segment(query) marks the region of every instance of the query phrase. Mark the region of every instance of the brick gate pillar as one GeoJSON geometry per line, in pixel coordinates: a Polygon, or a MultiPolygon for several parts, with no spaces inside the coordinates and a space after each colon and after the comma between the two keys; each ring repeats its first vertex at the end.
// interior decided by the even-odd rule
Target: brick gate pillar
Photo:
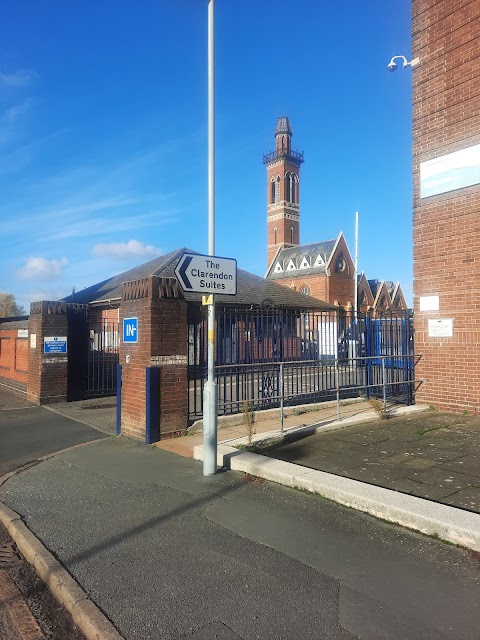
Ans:
{"type": "Polygon", "coordinates": [[[188,344],[187,305],[175,279],[152,276],[144,279],[124,283],[119,315],[121,339],[118,359],[122,368],[121,407],[121,433],[151,442],[169,437],[186,433],[188,422],[188,405],[187,354],[188,344]],[[137,318],[137,342],[124,342],[123,337],[123,321],[127,318],[137,318]],[[156,375],[146,375],[154,368],[156,375]]]}
{"type": "Polygon", "coordinates": [[[67,401],[68,351],[68,341],[67,345],[67,353],[56,352],[44,353],[44,337],[68,338],[67,306],[65,302],[51,301],[32,302],[29,319],[28,379],[27,386],[27,400],[39,404],[46,404],[67,401]]]}

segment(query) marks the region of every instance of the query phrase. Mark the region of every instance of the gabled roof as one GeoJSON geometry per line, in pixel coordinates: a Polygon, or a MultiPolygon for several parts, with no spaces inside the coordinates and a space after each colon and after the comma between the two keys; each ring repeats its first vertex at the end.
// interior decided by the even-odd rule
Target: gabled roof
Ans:
{"type": "MultiPolygon", "coordinates": [[[[235,296],[215,294],[215,301],[221,304],[250,305],[273,305],[277,307],[285,307],[301,309],[332,309],[337,308],[325,302],[280,285],[240,269],[237,269],[237,292],[235,296]]],[[[122,286],[124,282],[136,280],[154,275],[165,277],[175,277],[174,269],[183,253],[199,253],[186,248],[181,248],[164,255],[77,292],[64,298],[65,302],[85,303],[120,302],[122,294],[122,286]]],[[[202,296],[198,293],[183,293],[186,301],[200,301],[202,296]]]]}
{"type": "Polygon", "coordinates": [[[402,309],[407,309],[407,305],[399,282],[397,282],[391,294],[392,305],[397,308],[402,309]]]}
{"type": "Polygon", "coordinates": [[[308,275],[324,273],[333,252],[338,242],[338,238],[312,244],[280,249],[272,262],[266,276],[270,280],[289,278],[293,276],[308,275]]]}
{"type": "Polygon", "coordinates": [[[386,298],[387,307],[390,308],[391,306],[391,299],[387,285],[388,284],[384,281],[379,282],[378,280],[376,281],[371,281],[376,283],[376,291],[374,292],[372,291],[375,299],[374,302],[374,309],[382,310],[378,308],[384,295],[386,298]]]}
{"type": "Polygon", "coordinates": [[[374,299],[376,299],[379,289],[383,283],[384,282],[377,279],[372,279],[367,281],[369,285],[374,299]]]}
{"type": "Polygon", "coordinates": [[[361,275],[357,275],[358,299],[358,304],[365,304],[368,306],[373,306],[374,302],[374,297],[371,290],[369,283],[366,277],[364,272],[362,271],[361,275]],[[365,303],[361,303],[362,293],[365,293],[367,300],[365,303]]]}

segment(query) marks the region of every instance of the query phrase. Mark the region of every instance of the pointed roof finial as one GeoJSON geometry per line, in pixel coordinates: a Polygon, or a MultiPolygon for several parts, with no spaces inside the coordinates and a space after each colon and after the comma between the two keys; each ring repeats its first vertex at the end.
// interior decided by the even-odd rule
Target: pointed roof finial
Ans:
{"type": "Polygon", "coordinates": [[[288,117],[282,116],[277,119],[275,130],[275,135],[284,134],[292,135],[292,129],[288,117]]]}

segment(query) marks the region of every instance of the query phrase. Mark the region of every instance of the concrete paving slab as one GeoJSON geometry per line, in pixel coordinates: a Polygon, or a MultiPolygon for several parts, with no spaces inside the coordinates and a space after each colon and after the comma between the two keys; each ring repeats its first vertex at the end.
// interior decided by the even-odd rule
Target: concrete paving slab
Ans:
{"type": "Polygon", "coordinates": [[[461,506],[468,510],[480,511],[480,486],[470,486],[444,498],[443,502],[455,506],[461,506]]]}
{"type": "Polygon", "coordinates": [[[451,493],[478,482],[478,477],[443,469],[443,468],[437,467],[419,471],[415,471],[409,475],[410,478],[418,482],[436,487],[440,487],[451,488],[451,493]]]}

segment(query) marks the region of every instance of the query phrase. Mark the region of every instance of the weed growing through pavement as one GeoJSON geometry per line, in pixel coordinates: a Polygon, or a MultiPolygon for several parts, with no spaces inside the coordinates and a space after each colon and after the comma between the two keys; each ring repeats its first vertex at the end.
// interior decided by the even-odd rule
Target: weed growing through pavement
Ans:
{"type": "Polygon", "coordinates": [[[366,399],[367,401],[373,409],[380,419],[385,420],[389,418],[388,412],[385,408],[383,402],[375,398],[371,397],[366,399]]]}
{"type": "Polygon", "coordinates": [[[252,408],[252,402],[245,400],[242,407],[243,420],[247,433],[248,446],[252,446],[252,439],[256,432],[255,425],[255,413],[252,408]]]}

